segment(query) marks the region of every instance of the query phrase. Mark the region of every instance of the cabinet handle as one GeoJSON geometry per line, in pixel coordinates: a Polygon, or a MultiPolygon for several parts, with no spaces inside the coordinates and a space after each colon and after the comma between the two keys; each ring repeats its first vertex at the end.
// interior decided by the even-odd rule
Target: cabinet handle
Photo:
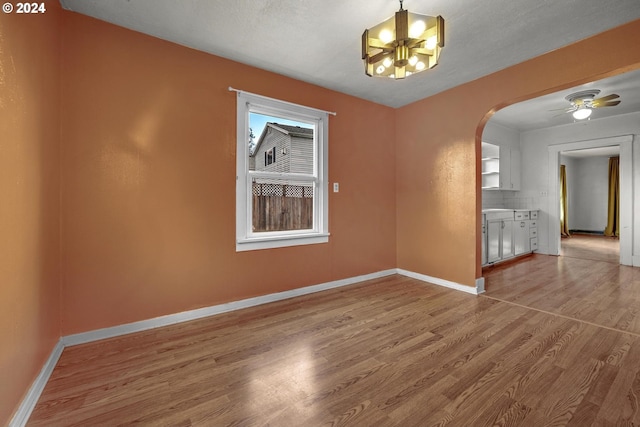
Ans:
{"type": "Polygon", "coordinates": [[[524,228],[525,226],[525,222],[521,222],[521,228],[524,228]]]}
{"type": "Polygon", "coordinates": [[[505,227],[505,222],[503,221],[501,221],[501,228],[504,229],[505,227]]]}

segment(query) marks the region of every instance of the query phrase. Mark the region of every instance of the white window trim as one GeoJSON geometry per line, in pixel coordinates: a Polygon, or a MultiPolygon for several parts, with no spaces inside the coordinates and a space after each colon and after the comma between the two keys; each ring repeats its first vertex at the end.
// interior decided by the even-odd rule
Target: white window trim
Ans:
{"type": "Polygon", "coordinates": [[[328,223],[328,113],[323,111],[287,102],[239,91],[237,91],[237,144],[236,157],[237,161],[236,210],[236,252],[323,243],[327,243],[329,238],[328,223]],[[252,228],[252,207],[249,198],[252,193],[249,169],[248,141],[249,135],[249,111],[257,113],[278,116],[316,124],[314,160],[314,176],[253,171],[251,175],[260,177],[293,178],[315,183],[314,212],[314,226],[312,230],[299,230],[253,233],[252,228]]]}

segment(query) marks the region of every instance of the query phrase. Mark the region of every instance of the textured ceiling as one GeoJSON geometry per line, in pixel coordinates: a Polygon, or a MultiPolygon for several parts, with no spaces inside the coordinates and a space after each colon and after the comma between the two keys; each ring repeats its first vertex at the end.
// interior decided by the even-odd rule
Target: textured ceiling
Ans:
{"type": "Polygon", "coordinates": [[[595,98],[612,94],[620,95],[620,104],[614,107],[609,107],[594,109],[589,120],[597,120],[597,119],[636,112],[640,112],[640,70],[634,71],[593,82],[509,106],[495,113],[491,120],[501,125],[522,131],[573,123],[575,121],[570,113],[565,113],[562,109],[571,106],[565,98],[569,94],[588,89],[597,89],[601,91],[595,98]]]}
{"type": "Polygon", "coordinates": [[[361,56],[361,35],[364,30],[392,16],[399,7],[399,2],[389,0],[64,0],[60,1],[64,8],[183,45],[392,107],[402,106],[636,19],[640,18],[640,0],[405,0],[404,7],[412,12],[431,15],[442,15],[445,20],[445,45],[437,67],[401,81],[368,77],[364,74],[361,56]]]}

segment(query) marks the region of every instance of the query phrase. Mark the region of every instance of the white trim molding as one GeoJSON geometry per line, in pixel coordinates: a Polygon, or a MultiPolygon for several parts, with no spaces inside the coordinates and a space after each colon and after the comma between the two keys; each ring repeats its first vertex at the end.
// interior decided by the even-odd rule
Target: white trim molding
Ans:
{"type": "Polygon", "coordinates": [[[409,271],[402,269],[397,269],[398,274],[413,278],[421,281],[436,285],[441,286],[460,291],[472,294],[477,295],[484,292],[484,278],[480,278],[482,285],[482,290],[480,290],[479,285],[478,279],[476,279],[476,286],[474,287],[457,283],[443,279],[438,278],[409,271]]]}
{"type": "Polygon", "coordinates": [[[369,280],[385,277],[396,273],[395,268],[368,274],[324,283],[277,293],[270,294],[197,309],[121,325],[65,336],[61,339],[65,346],[72,346],[147,330],[202,318],[282,300],[353,284],[369,280]]]}
{"type": "Polygon", "coordinates": [[[548,236],[548,248],[547,252],[551,255],[560,255],[560,211],[559,180],[560,156],[561,152],[610,146],[620,146],[620,190],[621,194],[620,207],[620,264],[627,265],[636,265],[633,256],[633,241],[635,232],[633,218],[633,175],[638,172],[633,172],[633,135],[621,135],[590,140],[563,142],[548,146],[548,172],[549,192],[548,205],[549,225],[547,230],[548,236]]]}
{"type": "Polygon", "coordinates": [[[49,357],[24,398],[13,417],[9,423],[9,427],[21,427],[25,426],[43,391],[65,347],[63,341],[59,340],[54,347],[49,357]]]}
{"type": "Polygon", "coordinates": [[[61,342],[66,346],[72,346],[124,335],[193,320],[260,305],[345,286],[369,280],[385,277],[395,274],[399,274],[432,284],[476,295],[484,292],[484,278],[476,279],[476,287],[464,285],[446,280],[401,269],[390,269],[363,275],[290,290],[231,302],[178,313],[163,316],[131,323],[61,337],[61,342]]]}
{"type": "Polygon", "coordinates": [[[477,278],[475,287],[464,285],[446,280],[401,269],[395,268],[358,276],[324,283],[227,303],[178,313],[121,325],[61,337],[9,424],[10,427],[21,427],[25,426],[43,390],[65,347],[77,345],[120,336],[207,317],[215,315],[314,293],[398,274],[432,284],[476,295],[484,292],[484,278],[477,278]]]}
{"type": "Polygon", "coordinates": [[[236,252],[303,245],[327,243],[329,239],[329,220],[328,153],[329,135],[328,112],[229,88],[237,93],[236,120],[236,252]],[[283,172],[250,169],[250,152],[248,144],[249,139],[251,113],[290,120],[311,126],[313,130],[313,142],[312,171],[307,173],[283,172]],[[265,182],[296,183],[313,188],[312,205],[313,219],[311,228],[303,230],[253,231],[253,211],[252,192],[254,182],[265,182]]]}

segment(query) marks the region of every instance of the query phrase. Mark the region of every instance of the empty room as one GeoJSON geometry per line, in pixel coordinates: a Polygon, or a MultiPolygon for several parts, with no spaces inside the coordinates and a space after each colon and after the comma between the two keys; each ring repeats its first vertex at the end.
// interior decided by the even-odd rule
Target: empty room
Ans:
{"type": "Polygon", "coordinates": [[[586,0],[578,2],[375,0],[348,1],[48,0],[32,3],[4,2],[0,26],[0,424],[11,426],[177,425],[182,426],[319,426],[640,425],[640,221],[635,214],[640,207],[640,9],[636,0],[586,0]],[[598,200],[615,193],[609,217],[600,204],[596,224],[576,196],[593,193],[583,179],[597,161],[575,160],[584,151],[598,151],[598,200]],[[615,254],[604,259],[566,249],[580,242],[579,230],[599,232],[611,222],[616,230],[600,238],[615,246],[615,254]],[[605,181],[608,158],[618,158],[614,184],[605,181]]]}

